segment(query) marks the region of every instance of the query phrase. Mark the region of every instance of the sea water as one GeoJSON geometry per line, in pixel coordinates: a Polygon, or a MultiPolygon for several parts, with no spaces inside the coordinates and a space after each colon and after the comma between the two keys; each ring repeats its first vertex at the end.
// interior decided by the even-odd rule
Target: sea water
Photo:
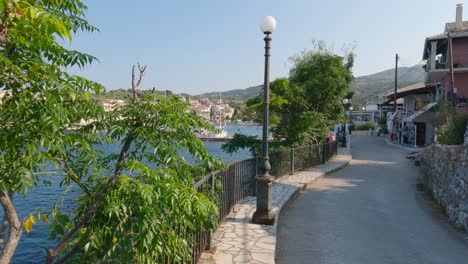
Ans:
{"type": "MultiPolygon", "coordinates": [[[[39,183],[39,185],[27,191],[27,196],[23,196],[19,194],[15,195],[14,202],[21,222],[31,214],[36,215],[41,208],[46,211],[50,211],[54,203],[58,203],[62,211],[72,211],[72,199],[82,192],[76,187],[70,187],[67,189],[59,187],[62,176],[51,174],[43,177],[52,183],[49,186],[39,183]]],[[[30,233],[24,232],[11,263],[44,263],[46,255],[45,249],[56,245],[57,241],[49,239],[49,224],[37,221],[30,233]]],[[[209,152],[214,156],[222,158],[228,163],[251,158],[251,153],[246,150],[240,150],[233,154],[228,154],[222,151],[221,147],[224,142],[209,142],[204,142],[209,152]]],[[[228,131],[229,136],[233,136],[236,132],[248,135],[261,136],[262,132],[262,127],[258,126],[246,126],[228,125],[224,128],[228,131]]],[[[119,150],[114,146],[105,146],[104,151],[115,152],[119,150]]],[[[0,217],[3,217],[3,210],[1,210],[0,217]]]]}

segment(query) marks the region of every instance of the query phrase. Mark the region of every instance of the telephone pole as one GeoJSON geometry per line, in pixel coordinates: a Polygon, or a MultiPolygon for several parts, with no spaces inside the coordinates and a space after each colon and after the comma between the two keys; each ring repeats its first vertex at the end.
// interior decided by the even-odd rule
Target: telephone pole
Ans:
{"type": "Polygon", "coordinates": [[[452,42],[452,36],[450,32],[448,32],[449,58],[450,62],[449,67],[450,65],[451,86],[451,97],[450,99],[452,103],[452,105],[456,106],[455,98],[454,79],[453,59],[452,42]]]}
{"type": "Polygon", "coordinates": [[[394,93],[394,113],[396,113],[397,109],[397,94],[398,76],[398,62],[399,58],[398,54],[396,54],[395,61],[395,79],[394,84],[395,82],[394,93]]]}

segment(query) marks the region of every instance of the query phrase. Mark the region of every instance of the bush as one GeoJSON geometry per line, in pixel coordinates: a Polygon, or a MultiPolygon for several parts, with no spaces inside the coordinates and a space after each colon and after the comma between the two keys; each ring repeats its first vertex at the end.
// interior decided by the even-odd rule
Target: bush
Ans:
{"type": "Polygon", "coordinates": [[[440,127],[437,132],[438,139],[439,143],[447,145],[459,145],[463,144],[464,140],[464,135],[468,122],[468,116],[454,116],[452,120],[449,125],[444,127],[440,127]]]}
{"type": "Polygon", "coordinates": [[[353,130],[360,131],[364,131],[362,130],[366,131],[375,127],[375,124],[372,122],[367,122],[367,123],[359,125],[355,125],[353,130]]]}
{"type": "Polygon", "coordinates": [[[387,126],[383,126],[382,128],[381,126],[380,133],[381,134],[385,134],[383,135],[388,134],[388,130],[387,126]]]}

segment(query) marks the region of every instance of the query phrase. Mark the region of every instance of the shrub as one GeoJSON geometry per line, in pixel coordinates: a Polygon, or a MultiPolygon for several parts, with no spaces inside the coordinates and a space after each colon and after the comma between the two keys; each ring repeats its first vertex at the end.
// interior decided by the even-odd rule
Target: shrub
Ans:
{"type": "Polygon", "coordinates": [[[375,124],[372,122],[366,122],[368,123],[357,125],[355,125],[353,130],[360,131],[367,130],[371,129],[375,127],[375,124]]]}
{"type": "Polygon", "coordinates": [[[438,139],[439,143],[447,145],[459,145],[463,144],[464,140],[464,135],[468,122],[468,116],[454,116],[449,125],[444,127],[440,127],[437,132],[438,139]]]}

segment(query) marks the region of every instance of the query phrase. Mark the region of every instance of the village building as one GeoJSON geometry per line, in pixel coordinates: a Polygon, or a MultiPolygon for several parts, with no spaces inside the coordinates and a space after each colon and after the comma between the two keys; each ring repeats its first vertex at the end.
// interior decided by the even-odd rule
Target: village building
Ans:
{"type": "MultiPolygon", "coordinates": [[[[397,141],[398,143],[413,146],[423,146],[432,144],[434,140],[435,130],[433,124],[433,112],[440,98],[440,93],[437,93],[438,87],[435,85],[429,85],[423,82],[421,82],[403,88],[397,89],[396,98],[402,101],[402,107],[395,112],[389,112],[387,115],[387,127],[390,132],[391,139],[397,141]]],[[[386,104],[394,100],[395,94],[389,92],[386,104]]]]}
{"type": "Polygon", "coordinates": [[[456,22],[446,23],[444,33],[428,37],[424,42],[423,60],[427,61],[425,67],[426,73],[426,83],[435,86],[440,85],[442,94],[445,100],[454,103],[456,110],[459,114],[468,114],[468,106],[467,102],[468,98],[468,21],[463,21],[463,8],[462,4],[458,4],[456,10],[456,22]]]}
{"type": "Polygon", "coordinates": [[[105,99],[101,101],[100,100],[100,105],[103,107],[104,111],[108,112],[113,111],[120,107],[121,106],[122,106],[126,103],[122,100],[114,99],[105,99]]]}
{"type": "Polygon", "coordinates": [[[0,91],[0,105],[3,101],[3,97],[4,98],[10,95],[10,92],[5,90],[1,90],[3,91],[0,91]]]}
{"type": "MultiPolygon", "coordinates": [[[[396,111],[392,110],[387,113],[387,126],[389,130],[391,139],[403,144],[414,146],[424,146],[432,144],[435,136],[434,119],[434,113],[437,109],[440,102],[444,101],[454,104],[457,114],[468,114],[468,21],[462,21],[463,9],[462,4],[458,4],[456,10],[456,17],[455,22],[446,23],[444,33],[427,37],[424,43],[423,59],[427,64],[423,66],[426,72],[424,82],[417,83],[397,90],[396,95],[397,100],[401,100],[402,105],[396,111]]],[[[380,107],[394,107],[395,92],[387,94],[387,100],[380,107]]]]}
{"type": "Polygon", "coordinates": [[[234,108],[229,106],[229,104],[223,104],[221,100],[217,99],[212,101],[207,98],[203,98],[199,100],[190,100],[189,102],[192,112],[199,116],[204,118],[215,123],[224,123],[226,120],[231,119],[234,114],[234,108]]]}

